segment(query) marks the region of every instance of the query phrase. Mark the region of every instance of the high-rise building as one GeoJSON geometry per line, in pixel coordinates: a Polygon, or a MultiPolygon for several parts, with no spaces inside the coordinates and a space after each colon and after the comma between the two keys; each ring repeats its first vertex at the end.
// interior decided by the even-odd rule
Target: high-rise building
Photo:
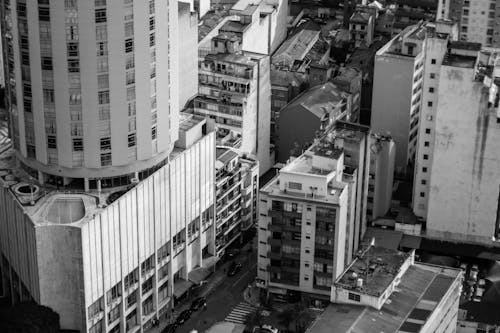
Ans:
{"type": "Polygon", "coordinates": [[[179,91],[180,54],[188,54],[196,35],[190,11],[181,5],[181,19],[177,1],[102,0],[86,1],[17,0],[1,2],[2,25],[7,85],[6,96],[14,149],[0,154],[0,255],[1,289],[12,302],[32,300],[52,308],[59,313],[62,328],[88,332],[138,332],[150,326],[152,319],[171,312],[174,300],[182,296],[198,279],[200,270],[215,264],[215,134],[207,131],[206,118],[179,113],[181,95],[179,91]],[[183,34],[195,33],[179,44],[179,26],[191,25],[183,34]]]}
{"type": "Polygon", "coordinates": [[[375,59],[371,122],[373,132],[391,136],[397,145],[395,166],[396,173],[407,174],[412,172],[412,166],[415,160],[417,147],[419,123],[421,116],[422,103],[428,103],[423,100],[423,90],[424,82],[432,79],[424,75],[426,63],[435,64],[439,53],[444,46],[435,40],[457,39],[451,22],[439,22],[433,25],[422,23],[405,29],[377,52],[375,59]]]}
{"type": "Polygon", "coordinates": [[[480,49],[478,43],[456,42],[448,44],[448,50],[443,59],[439,71],[439,83],[436,88],[438,96],[437,105],[432,126],[427,127],[425,131],[434,132],[434,144],[426,154],[433,160],[428,170],[430,176],[428,189],[419,195],[428,195],[428,206],[426,218],[426,233],[429,237],[465,243],[473,243],[499,247],[500,231],[500,132],[499,128],[500,116],[498,86],[500,50],[494,49],[480,49]]]}
{"type": "Polygon", "coordinates": [[[290,294],[301,293],[315,302],[328,302],[331,287],[336,278],[341,274],[349,260],[346,255],[354,230],[352,223],[354,216],[349,211],[349,202],[355,202],[355,192],[349,189],[357,184],[351,175],[344,175],[344,151],[326,135],[302,155],[292,161],[280,170],[279,175],[262,188],[260,195],[258,244],[258,272],[259,285],[278,297],[285,297],[290,294]]]}
{"type": "Polygon", "coordinates": [[[224,147],[217,147],[216,152],[216,236],[215,240],[217,256],[221,257],[230,245],[239,244],[244,239],[244,235],[257,220],[258,212],[258,188],[259,166],[258,161],[242,154],[235,149],[224,147]]]}
{"type": "Polygon", "coordinates": [[[269,56],[241,50],[241,38],[232,32],[218,34],[212,41],[212,49],[199,64],[199,93],[194,102],[194,113],[207,117],[209,125],[217,130],[217,144],[240,149],[242,152],[256,156],[260,166],[260,174],[264,173],[272,166],[270,146],[270,89],[269,56]]]}
{"type": "Polygon", "coordinates": [[[500,26],[496,24],[500,16],[500,1],[496,0],[443,0],[438,2],[437,19],[449,19],[459,24],[460,40],[465,41],[480,43],[485,46],[500,47],[500,26]]]}
{"type": "Polygon", "coordinates": [[[20,0],[13,2],[4,1],[2,7],[7,80],[7,101],[11,117],[11,132],[19,163],[41,183],[76,186],[86,189],[98,187],[96,179],[101,179],[101,186],[106,187],[115,182],[128,183],[141,172],[164,164],[177,138],[178,132],[179,89],[178,84],[178,23],[178,13],[177,2],[140,1],[30,1],[20,0]]]}

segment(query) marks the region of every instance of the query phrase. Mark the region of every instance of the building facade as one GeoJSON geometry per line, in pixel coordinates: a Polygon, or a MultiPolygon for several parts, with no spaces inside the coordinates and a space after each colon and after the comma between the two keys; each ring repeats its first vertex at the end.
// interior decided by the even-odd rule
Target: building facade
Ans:
{"type": "MultiPolygon", "coordinates": [[[[82,332],[141,332],[151,326],[151,319],[170,312],[175,299],[183,296],[193,284],[191,274],[200,268],[215,264],[215,137],[214,133],[202,136],[205,119],[196,119],[191,116],[181,122],[181,127],[189,127],[187,135],[181,134],[180,143],[190,145],[187,149],[177,146],[173,151],[167,164],[133,187],[87,192],[61,192],[52,187],[33,183],[22,170],[14,168],[9,172],[4,171],[1,179],[0,204],[0,241],[2,285],[13,302],[32,300],[50,307],[60,314],[61,328],[78,330],[82,332]]],[[[8,157],[3,156],[2,163],[10,163],[8,157]]]]}
{"type": "Polygon", "coordinates": [[[222,33],[212,40],[212,51],[200,61],[199,74],[199,93],[194,102],[194,113],[208,117],[209,125],[217,129],[217,141],[219,145],[230,146],[239,149],[243,152],[256,156],[260,164],[260,174],[264,173],[271,167],[270,134],[270,121],[271,95],[269,64],[269,57],[265,55],[241,51],[241,39],[233,33],[222,33]]]}
{"type": "Polygon", "coordinates": [[[218,257],[224,255],[226,249],[230,246],[239,244],[243,240],[245,231],[254,226],[257,220],[258,206],[258,188],[259,165],[258,161],[242,154],[231,148],[216,147],[216,209],[217,213],[216,218],[216,252],[218,257]]]}
{"type": "Polygon", "coordinates": [[[332,283],[343,270],[346,263],[346,251],[353,233],[348,220],[348,202],[355,200],[350,197],[349,184],[343,181],[343,168],[344,152],[325,137],[302,155],[281,169],[279,175],[262,188],[260,195],[258,240],[258,267],[257,276],[260,282],[259,286],[266,288],[267,292],[282,297],[292,294],[303,294],[314,301],[323,302],[328,301],[332,283]]]}
{"type": "MultiPolygon", "coordinates": [[[[127,184],[141,172],[164,164],[177,138],[179,100],[178,85],[178,24],[168,24],[178,21],[177,2],[145,1],[28,1],[2,1],[6,79],[8,83],[6,93],[13,141],[19,162],[27,168],[40,183],[51,183],[59,186],[70,185],[87,190],[91,187],[97,188],[97,178],[127,184]]],[[[109,181],[102,181],[102,186],[109,186],[109,181]]]]}
{"type": "Polygon", "coordinates": [[[500,122],[500,112],[498,106],[498,87],[496,83],[498,75],[498,51],[489,49],[479,51],[475,43],[451,43],[442,63],[439,79],[438,102],[434,125],[428,129],[435,132],[434,146],[431,153],[433,157],[430,173],[430,179],[426,234],[430,237],[468,243],[477,243],[490,246],[498,246],[500,225],[499,182],[500,161],[498,157],[500,134],[498,126],[500,122]]]}
{"type": "Polygon", "coordinates": [[[484,46],[496,47],[500,47],[500,28],[496,23],[500,15],[500,1],[496,0],[446,0],[438,2],[437,19],[449,19],[458,23],[460,31],[460,40],[465,41],[480,43],[484,46]]]}

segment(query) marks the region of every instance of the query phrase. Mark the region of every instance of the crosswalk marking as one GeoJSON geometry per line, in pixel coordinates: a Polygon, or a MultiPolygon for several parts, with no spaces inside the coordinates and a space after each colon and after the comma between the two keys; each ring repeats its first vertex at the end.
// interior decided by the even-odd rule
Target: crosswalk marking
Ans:
{"type": "Polygon", "coordinates": [[[234,308],[232,310],[229,314],[225,319],[225,321],[234,323],[243,324],[244,324],[248,315],[253,313],[257,311],[257,308],[248,303],[244,302],[241,302],[234,308]]]}

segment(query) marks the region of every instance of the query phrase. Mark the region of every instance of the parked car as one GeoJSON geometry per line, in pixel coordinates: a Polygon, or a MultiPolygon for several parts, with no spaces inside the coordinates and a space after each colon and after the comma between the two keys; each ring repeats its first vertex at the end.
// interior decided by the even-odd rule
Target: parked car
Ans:
{"type": "Polygon", "coordinates": [[[192,311],[188,309],[181,312],[177,318],[175,323],[178,325],[181,325],[185,323],[190,317],[192,313],[192,311]]]}
{"type": "Polygon", "coordinates": [[[203,307],[206,306],[207,302],[206,298],[204,297],[198,297],[191,303],[190,310],[194,312],[203,307]]]}
{"type": "Polygon", "coordinates": [[[165,327],[161,332],[162,333],[174,333],[177,327],[177,324],[173,323],[175,324],[170,324],[165,327]]]}
{"type": "Polygon", "coordinates": [[[241,272],[242,267],[241,263],[239,263],[233,262],[230,266],[227,274],[228,276],[232,276],[236,275],[240,270],[241,272]]]}
{"type": "Polygon", "coordinates": [[[259,327],[254,327],[253,333],[278,333],[279,331],[278,329],[270,325],[263,325],[259,327]]]}

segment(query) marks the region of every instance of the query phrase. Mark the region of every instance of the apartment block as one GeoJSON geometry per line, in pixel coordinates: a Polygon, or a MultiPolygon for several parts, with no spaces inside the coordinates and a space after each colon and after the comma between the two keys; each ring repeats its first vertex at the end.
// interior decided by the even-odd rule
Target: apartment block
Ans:
{"type": "Polygon", "coordinates": [[[355,47],[369,47],[372,43],[374,35],[376,16],[377,18],[377,10],[375,7],[365,6],[358,6],[352,15],[349,20],[349,31],[351,39],[354,43],[355,47]]]}
{"type": "Polygon", "coordinates": [[[500,1],[496,0],[444,0],[438,2],[438,6],[437,19],[448,19],[458,23],[460,34],[460,40],[465,41],[479,43],[484,46],[493,47],[500,47],[500,27],[496,24],[500,16],[500,1]]]}
{"type": "Polygon", "coordinates": [[[217,261],[215,243],[215,133],[203,134],[205,119],[181,114],[181,139],[170,155],[168,163],[134,186],[90,191],[84,194],[80,191],[59,191],[54,187],[35,183],[24,170],[12,166],[12,151],[1,157],[2,169],[0,199],[0,240],[2,287],[13,302],[32,301],[51,307],[60,315],[61,327],[86,332],[141,332],[151,326],[151,319],[170,312],[175,300],[183,296],[192,285],[200,269],[209,268],[217,261]]]}
{"type": "Polygon", "coordinates": [[[500,185],[499,132],[500,116],[499,99],[497,82],[500,75],[498,64],[499,52],[494,49],[480,49],[476,43],[457,42],[449,44],[441,65],[439,78],[438,101],[434,124],[428,131],[435,132],[433,149],[428,154],[433,156],[430,170],[429,191],[422,194],[429,194],[426,224],[426,236],[433,238],[444,239],[464,243],[474,243],[491,247],[498,247],[500,224],[500,185]]]}
{"type": "Polygon", "coordinates": [[[314,323],[308,332],[315,333],[322,333],[331,332],[331,328],[335,326],[335,332],[385,332],[389,333],[404,332],[455,332],[457,328],[457,318],[463,274],[461,270],[440,266],[416,263],[414,259],[414,252],[405,253],[378,247],[372,245],[359,253],[357,258],[333,284],[331,298],[332,303],[314,323]]]}
{"type": "Polygon", "coordinates": [[[226,249],[232,244],[238,244],[242,241],[245,231],[254,226],[257,220],[258,208],[258,187],[259,165],[258,161],[247,156],[243,156],[240,152],[231,148],[217,147],[216,152],[216,236],[215,240],[217,256],[222,258],[226,249]]]}
{"type": "Polygon", "coordinates": [[[270,108],[271,110],[269,59],[266,55],[241,51],[241,38],[233,33],[222,33],[212,39],[212,51],[199,62],[199,93],[194,102],[194,113],[208,117],[209,127],[217,128],[217,144],[240,149],[243,152],[256,156],[259,161],[261,174],[267,171],[272,165],[270,146],[270,108]]]}
{"type": "Polygon", "coordinates": [[[344,176],[344,151],[325,136],[302,155],[283,167],[277,176],[261,189],[259,210],[258,251],[258,272],[259,285],[275,296],[285,298],[291,294],[300,295],[314,303],[328,302],[332,283],[342,272],[346,264],[346,253],[353,228],[348,220],[349,201],[354,202],[349,186],[343,179],[353,180],[349,175],[344,176]]]}

